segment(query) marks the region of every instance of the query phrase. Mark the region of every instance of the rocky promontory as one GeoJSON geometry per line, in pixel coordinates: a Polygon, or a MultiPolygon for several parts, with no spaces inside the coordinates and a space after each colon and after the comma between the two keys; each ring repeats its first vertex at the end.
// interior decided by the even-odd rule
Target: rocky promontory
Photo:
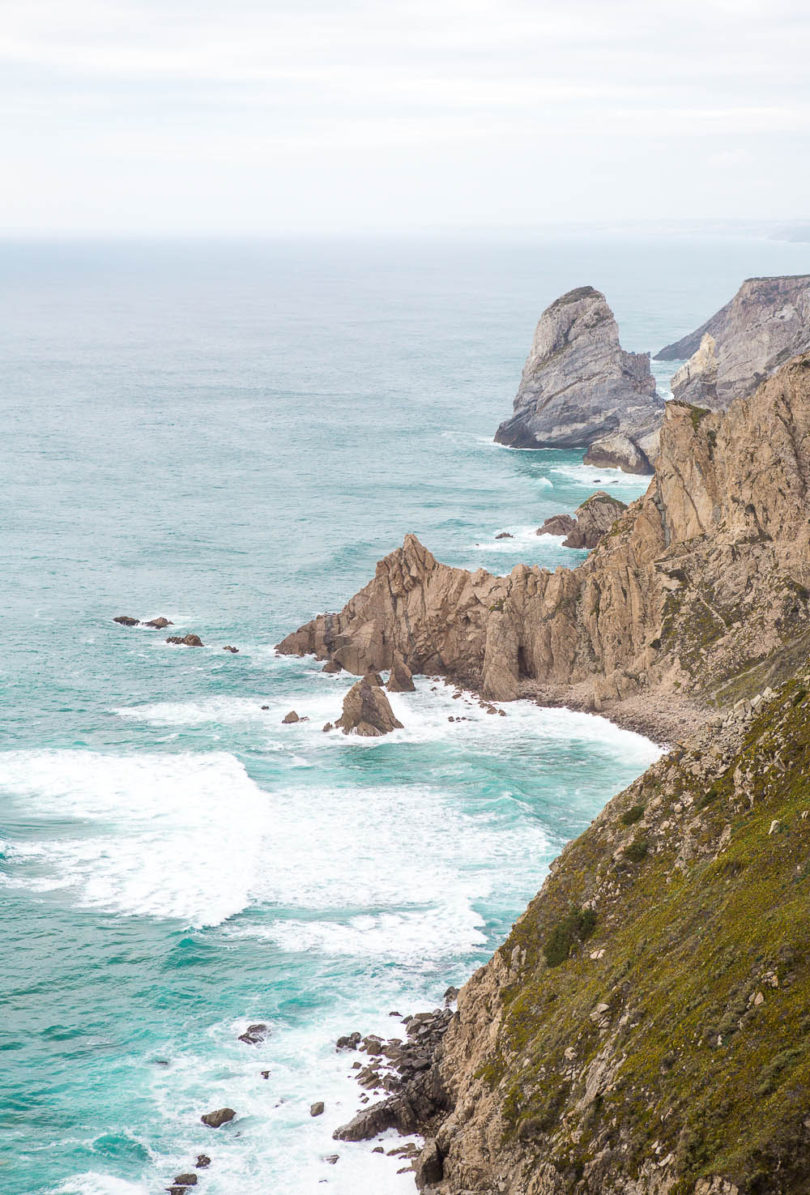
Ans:
{"type": "Polygon", "coordinates": [[[537,534],[566,535],[562,545],[566,547],[593,549],[610,530],[616,521],[627,508],[626,504],[602,491],[597,491],[577,508],[573,516],[564,514],[552,516],[538,529],[537,534]]]}
{"type": "Polygon", "coordinates": [[[589,459],[601,466],[614,465],[632,473],[651,473],[663,405],[656,392],[648,354],[630,353],[621,348],[617,323],[602,293],[587,285],[568,292],[548,307],[540,318],[514,403],[514,415],[497,429],[496,442],[519,448],[588,448],[589,459]]]}
{"type": "Polygon", "coordinates": [[[692,333],[656,353],[656,360],[683,360],[687,362],[674,374],[671,385],[674,398],[712,409],[726,407],[733,399],[750,394],[756,386],[792,357],[810,350],[810,275],[748,278],[732,300],[692,333]]]}

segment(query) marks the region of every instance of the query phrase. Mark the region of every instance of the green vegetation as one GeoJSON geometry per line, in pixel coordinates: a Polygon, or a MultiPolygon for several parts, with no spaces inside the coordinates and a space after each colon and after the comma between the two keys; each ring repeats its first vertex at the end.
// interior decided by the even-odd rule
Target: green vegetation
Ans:
{"type": "Polygon", "coordinates": [[[801,676],[760,708],[737,755],[708,779],[695,776],[680,751],[659,762],[564,852],[548,881],[500,951],[505,961],[518,959],[516,980],[502,992],[503,1017],[496,1046],[479,1075],[500,1093],[506,1135],[552,1160],[574,1189],[577,1172],[607,1149],[627,1180],[637,1179],[642,1167],[666,1158],[678,1195],[690,1195],[698,1178],[721,1174],[746,1192],[790,1194],[810,1190],[810,1136],[804,1126],[810,1080],[810,706],[810,678],[801,676]],[[581,951],[582,915],[599,916],[587,928],[596,949],[581,951]],[[628,845],[625,828],[643,817],[646,829],[628,845]],[[617,867],[616,861],[636,858],[645,866],[617,867]]]}

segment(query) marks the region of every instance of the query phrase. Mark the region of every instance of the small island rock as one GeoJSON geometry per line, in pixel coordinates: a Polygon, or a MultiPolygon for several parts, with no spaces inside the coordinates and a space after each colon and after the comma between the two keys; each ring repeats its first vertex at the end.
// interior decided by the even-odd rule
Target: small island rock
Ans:
{"type": "Polygon", "coordinates": [[[342,729],[344,734],[354,733],[366,737],[379,737],[403,726],[396,718],[387,697],[380,685],[373,683],[366,675],[351,688],[344,699],[342,716],[335,724],[342,729]]]}
{"type": "Polygon", "coordinates": [[[201,1116],[202,1123],[212,1128],[218,1128],[234,1119],[236,1115],[236,1111],[228,1107],[223,1107],[201,1116]]]}
{"type": "Polygon", "coordinates": [[[200,637],[192,632],[184,636],[171,636],[167,637],[166,642],[172,644],[189,646],[190,647],[203,647],[204,645],[200,637]]]}
{"type": "Polygon", "coordinates": [[[296,711],[292,710],[286,714],[282,720],[282,724],[293,724],[302,721],[296,711]]]}
{"type": "Polygon", "coordinates": [[[113,622],[129,627],[139,625],[139,620],[131,616],[123,615],[114,617],[113,622]]]}

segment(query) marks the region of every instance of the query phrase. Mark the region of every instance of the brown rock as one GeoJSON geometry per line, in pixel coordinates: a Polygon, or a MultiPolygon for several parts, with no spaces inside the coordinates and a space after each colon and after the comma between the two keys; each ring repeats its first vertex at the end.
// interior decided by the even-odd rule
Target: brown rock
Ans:
{"type": "Polygon", "coordinates": [[[573,516],[566,514],[557,514],[546,519],[541,527],[535,532],[538,536],[547,534],[558,536],[566,536],[574,530],[576,526],[576,520],[573,516]]]}
{"type": "Polygon", "coordinates": [[[381,687],[370,682],[368,677],[364,677],[351,688],[344,699],[342,716],[335,724],[343,730],[344,734],[354,733],[365,737],[379,737],[403,726],[394,715],[387,697],[381,687]]]}
{"type": "Polygon", "coordinates": [[[198,1182],[198,1176],[192,1172],[188,1172],[175,1177],[174,1184],[182,1188],[186,1187],[196,1186],[198,1182]]]}
{"type": "Polygon", "coordinates": [[[612,497],[603,491],[597,491],[576,509],[576,524],[564,542],[563,546],[575,548],[594,548],[611,528],[619,517],[627,508],[626,504],[612,497]]]}
{"type": "Polygon", "coordinates": [[[292,724],[300,722],[301,719],[295,710],[291,710],[286,714],[282,720],[282,724],[292,724]]]}
{"type": "Polygon", "coordinates": [[[386,688],[391,692],[415,691],[415,687],[411,671],[400,653],[396,651],[394,655],[386,688]]]}
{"type": "Polygon", "coordinates": [[[325,1105],[323,1101],[317,1101],[310,1106],[310,1116],[314,1118],[323,1114],[325,1109],[325,1105]]]}
{"type": "Polygon", "coordinates": [[[189,646],[190,647],[203,647],[204,645],[200,637],[192,632],[182,637],[178,636],[171,636],[167,637],[166,642],[172,644],[189,646]]]}
{"type": "Polygon", "coordinates": [[[204,1154],[198,1154],[195,1165],[197,1169],[204,1169],[211,1165],[211,1160],[209,1156],[204,1154]]]}
{"type": "Polygon", "coordinates": [[[505,532],[498,533],[495,537],[496,540],[511,539],[515,537],[511,534],[513,533],[505,532]]]}
{"type": "Polygon", "coordinates": [[[156,629],[163,629],[174,624],[171,621],[162,616],[151,620],[144,623],[145,626],[156,629]]]}
{"type": "Polygon", "coordinates": [[[322,731],[325,733],[331,732],[334,728],[333,722],[326,722],[322,728],[322,731]]]}
{"type": "Polygon", "coordinates": [[[322,672],[329,674],[336,674],[342,672],[342,667],[336,660],[327,660],[322,669],[322,672]]]}
{"type": "Polygon", "coordinates": [[[224,645],[223,650],[232,654],[238,654],[239,650],[237,647],[230,645],[224,645]]]}
{"type": "Polygon", "coordinates": [[[267,1037],[269,1032],[267,1024],[263,1023],[256,1023],[249,1026],[246,1031],[238,1036],[238,1040],[248,1044],[256,1045],[261,1043],[267,1037]]]}
{"type": "Polygon", "coordinates": [[[122,615],[114,617],[113,622],[129,627],[139,625],[139,620],[131,616],[122,615]]]}
{"type": "Polygon", "coordinates": [[[201,1116],[202,1123],[212,1128],[218,1128],[234,1119],[236,1114],[232,1108],[224,1107],[201,1116]]]}

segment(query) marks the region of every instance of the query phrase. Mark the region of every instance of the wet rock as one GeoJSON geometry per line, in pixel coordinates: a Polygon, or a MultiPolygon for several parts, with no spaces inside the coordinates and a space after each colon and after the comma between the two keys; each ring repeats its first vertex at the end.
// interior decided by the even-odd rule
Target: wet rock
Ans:
{"type": "Polygon", "coordinates": [[[139,625],[139,620],[131,616],[122,615],[114,617],[113,622],[129,627],[139,625]]]}
{"type": "Polygon", "coordinates": [[[162,616],[151,620],[144,623],[145,626],[156,629],[163,629],[174,624],[171,621],[162,616]]]}
{"type": "Polygon", "coordinates": [[[325,1105],[323,1101],[315,1101],[310,1107],[310,1116],[314,1118],[322,1115],[325,1109],[325,1105]]]}
{"type": "Polygon", "coordinates": [[[498,533],[495,537],[496,540],[510,539],[514,538],[513,534],[505,531],[504,532],[498,533]]]}
{"type": "Polygon", "coordinates": [[[182,637],[180,636],[171,636],[167,637],[166,642],[172,644],[189,646],[190,647],[203,647],[204,645],[200,637],[192,632],[182,637]]]}
{"type": "Polygon", "coordinates": [[[211,1163],[211,1158],[205,1154],[199,1154],[195,1164],[196,1168],[201,1169],[207,1168],[211,1163]]]}
{"type": "Polygon", "coordinates": [[[174,1184],[180,1187],[187,1187],[196,1186],[198,1181],[198,1176],[192,1172],[188,1172],[177,1176],[174,1179],[174,1184]]]}
{"type": "Polygon", "coordinates": [[[343,670],[341,664],[334,660],[328,660],[324,665],[321,671],[328,674],[335,674],[339,673],[343,670]]]}
{"type": "Polygon", "coordinates": [[[249,1026],[246,1031],[238,1036],[238,1040],[248,1044],[255,1045],[261,1043],[268,1035],[269,1031],[268,1026],[264,1023],[257,1023],[249,1026]]]}
{"type": "Polygon", "coordinates": [[[337,1038],[336,1047],[337,1051],[350,1050],[357,1050],[362,1039],[362,1035],[358,1032],[353,1033],[337,1038]]]}
{"type": "Polygon", "coordinates": [[[366,737],[378,737],[402,727],[402,723],[397,720],[384,691],[379,685],[372,683],[366,675],[351,688],[344,699],[342,715],[335,725],[340,727],[344,734],[354,733],[366,737]]]}
{"type": "Polygon", "coordinates": [[[445,1006],[448,1006],[454,1002],[457,998],[459,993],[459,989],[453,986],[449,986],[446,990],[443,997],[445,1006]]]}
{"type": "Polygon", "coordinates": [[[207,1126],[213,1128],[218,1128],[234,1119],[236,1115],[236,1111],[228,1107],[223,1107],[201,1116],[201,1122],[207,1126]]]}
{"type": "Polygon", "coordinates": [[[232,654],[238,654],[240,650],[236,647],[231,645],[224,645],[223,650],[232,654]]]}
{"type": "Polygon", "coordinates": [[[334,728],[333,722],[326,722],[322,728],[322,731],[325,733],[331,732],[334,728]]]}
{"type": "Polygon", "coordinates": [[[264,705],[260,706],[261,710],[266,711],[270,709],[269,705],[264,705]]]}
{"type": "Polygon", "coordinates": [[[396,692],[415,691],[415,686],[411,670],[408,666],[400,652],[395,652],[387,684],[388,692],[396,692]]]}
{"type": "Polygon", "coordinates": [[[571,515],[565,514],[557,514],[546,519],[542,525],[536,532],[537,536],[544,535],[567,536],[576,527],[576,521],[571,515]]]}
{"type": "Polygon", "coordinates": [[[292,710],[286,714],[282,720],[282,724],[293,724],[302,721],[296,711],[292,710]]]}
{"type": "Polygon", "coordinates": [[[268,1070],[262,1070],[260,1073],[261,1077],[265,1080],[269,1079],[271,1072],[268,1068],[268,1070]]]}
{"type": "Polygon", "coordinates": [[[331,1165],[335,1165],[339,1159],[339,1154],[331,1154],[323,1156],[323,1161],[324,1161],[331,1165]]]}

